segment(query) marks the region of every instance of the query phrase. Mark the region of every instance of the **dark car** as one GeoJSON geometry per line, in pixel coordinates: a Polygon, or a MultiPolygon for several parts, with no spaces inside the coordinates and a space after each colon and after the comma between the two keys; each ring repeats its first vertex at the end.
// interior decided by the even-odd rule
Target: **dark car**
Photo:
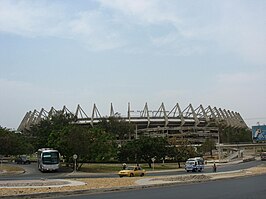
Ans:
{"type": "Polygon", "coordinates": [[[16,163],[19,164],[30,164],[31,163],[29,159],[26,155],[22,155],[20,156],[16,159],[16,163]]]}
{"type": "Polygon", "coordinates": [[[266,161],[266,152],[262,152],[261,155],[261,159],[262,161],[266,161]]]}

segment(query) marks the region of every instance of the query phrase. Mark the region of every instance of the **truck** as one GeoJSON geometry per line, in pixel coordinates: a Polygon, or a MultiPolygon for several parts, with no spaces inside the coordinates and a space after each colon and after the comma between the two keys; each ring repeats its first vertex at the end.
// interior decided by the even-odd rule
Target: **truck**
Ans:
{"type": "Polygon", "coordinates": [[[185,165],[185,169],[188,173],[190,171],[194,172],[198,172],[196,171],[200,172],[204,170],[204,159],[201,157],[193,157],[195,158],[190,158],[186,161],[185,165]]]}

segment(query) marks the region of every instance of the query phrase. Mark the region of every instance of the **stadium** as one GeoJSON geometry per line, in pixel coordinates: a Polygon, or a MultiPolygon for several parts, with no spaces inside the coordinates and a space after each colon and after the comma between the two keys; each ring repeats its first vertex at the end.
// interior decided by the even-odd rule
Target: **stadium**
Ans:
{"type": "Polygon", "coordinates": [[[92,113],[88,115],[79,104],[74,112],[72,112],[65,106],[60,110],[57,110],[53,107],[48,111],[43,108],[39,111],[35,110],[26,113],[17,130],[21,132],[31,128],[32,125],[38,124],[42,120],[51,118],[55,113],[71,114],[77,118],[76,123],[78,125],[84,125],[93,126],[100,122],[103,118],[116,117],[130,123],[135,126],[135,133],[127,137],[127,139],[137,139],[140,135],[153,136],[158,136],[170,138],[176,137],[178,139],[186,138],[193,144],[200,144],[207,138],[215,139],[219,143],[219,129],[229,127],[236,129],[248,129],[248,127],[239,113],[224,109],[210,106],[204,107],[200,104],[197,108],[193,108],[192,103],[182,110],[178,103],[170,110],[166,110],[164,103],[161,104],[157,110],[149,110],[147,102],[142,110],[132,110],[129,102],[128,104],[127,115],[122,115],[114,110],[113,104],[111,102],[110,113],[108,116],[102,116],[95,103],[93,106],[92,113]]]}

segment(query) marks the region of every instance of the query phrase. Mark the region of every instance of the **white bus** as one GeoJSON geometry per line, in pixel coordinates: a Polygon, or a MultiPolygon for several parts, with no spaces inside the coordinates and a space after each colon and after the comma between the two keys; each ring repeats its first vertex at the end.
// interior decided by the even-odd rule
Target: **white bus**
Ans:
{"type": "Polygon", "coordinates": [[[37,155],[38,161],[38,169],[43,172],[44,171],[56,171],[59,169],[60,165],[60,155],[58,151],[50,148],[41,148],[43,149],[38,149],[37,155]]]}

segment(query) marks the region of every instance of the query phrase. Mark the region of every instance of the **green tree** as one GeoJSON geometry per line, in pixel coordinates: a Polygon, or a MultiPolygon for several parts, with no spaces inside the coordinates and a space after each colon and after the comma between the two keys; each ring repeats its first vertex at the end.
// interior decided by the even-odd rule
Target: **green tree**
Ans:
{"type": "Polygon", "coordinates": [[[140,150],[141,150],[139,146],[137,145],[135,141],[130,141],[122,145],[118,148],[118,157],[119,161],[124,162],[136,162],[137,160],[137,153],[138,155],[140,150]]]}
{"type": "MultiPolygon", "coordinates": [[[[81,126],[73,125],[74,126],[69,126],[65,128],[58,132],[52,132],[49,137],[48,142],[50,146],[53,146],[59,150],[68,162],[72,162],[72,156],[77,153],[79,162],[105,161],[110,159],[110,158],[115,156],[116,152],[116,146],[114,140],[112,136],[101,129],[97,128],[90,128],[81,126]]],[[[80,163],[80,168],[82,165],[80,163]]]]}
{"type": "Polygon", "coordinates": [[[120,117],[109,117],[107,118],[103,118],[98,125],[99,127],[103,129],[107,132],[113,134],[116,138],[116,139],[121,141],[121,143],[125,142],[126,140],[131,139],[131,135],[133,135],[135,129],[133,124],[125,121],[125,120],[120,117]]]}
{"type": "Polygon", "coordinates": [[[130,161],[135,160],[137,163],[143,160],[148,163],[148,164],[151,169],[152,159],[153,158],[157,159],[155,160],[160,160],[165,158],[167,154],[167,148],[169,145],[166,139],[165,138],[157,137],[148,137],[142,136],[140,138],[127,143],[127,144],[123,145],[120,149],[119,157],[120,161],[130,161]]]}
{"type": "Polygon", "coordinates": [[[117,150],[117,144],[113,135],[108,133],[102,129],[98,128],[92,128],[89,132],[91,135],[91,144],[90,155],[91,153],[90,161],[94,161],[98,162],[103,161],[108,161],[113,158],[116,158],[117,150]]]}
{"type": "Polygon", "coordinates": [[[33,148],[28,139],[28,138],[20,133],[18,133],[2,127],[0,125],[0,154],[5,155],[11,155],[28,154],[33,152],[33,148]]]}
{"type": "Polygon", "coordinates": [[[65,114],[61,112],[58,112],[51,117],[52,118],[47,118],[42,120],[37,124],[33,125],[30,129],[23,132],[23,134],[29,137],[32,141],[32,143],[35,149],[36,150],[40,148],[49,147],[55,147],[50,144],[48,140],[48,139],[51,133],[56,133],[67,127],[75,125],[73,124],[76,119],[72,114],[65,114]]]}
{"type": "Polygon", "coordinates": [[[197,153],[196,153],[194,148],[191,145],[189,141],[185,139],[181,139],[177,140],[177,138],[173,138],[169,140],[169,142],[171,145],[172,151],[170,157],[174,157],[177,162],[178,162],[179,168],[181,167],[181,162],[184,162],[189,158],[197,156],[197,153]]]}
{"type": "Polygon", "coordinates": [[[219,128],[220,132],[220,142],[223,143],[248,143],[246,142],[252,143],[252,133],[250,129],[242,128],[237,129],[235,128],[223,126],[219,128]]]}
{"type": "Polygon", "coordinates": [[[24,133],[33,139],[34,143],[35,149],[46,147],[58,149],[65,158],[67,162],[71,162],[73,154],[77,154],[80,162],[101,161],[108,160],[116,155],[116,147],[113,134],[107,132],[103,129],[97,126],[93,127],[87,126],[83,126],[75,124],[76,118],[71,114],[63,114],[62,112],[58,112],[58,113],[49,118],[44,119],[38,124],[32,126],[29,131],[24,133]]]}
{"type": "Polygon", "coordinates": [[[202,144],[200,148],[199,146],[199,151],[200,151],[204,154],[208,152],[209,152],[211,156],[213,155],[212,151],[214,150],[216,146],[215,145],[215,141],[213,139],[207,138],[202,144]]]}

